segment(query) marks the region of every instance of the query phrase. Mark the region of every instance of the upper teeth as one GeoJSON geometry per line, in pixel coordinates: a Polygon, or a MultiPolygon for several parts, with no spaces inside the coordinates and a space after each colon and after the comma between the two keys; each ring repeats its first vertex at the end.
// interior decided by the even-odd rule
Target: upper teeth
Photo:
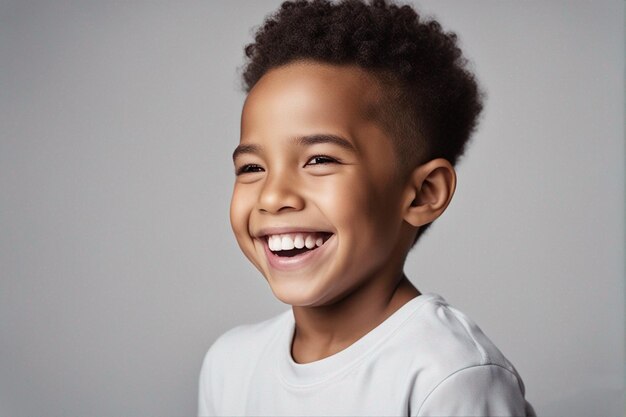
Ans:
{"type": "Polygon", "coordinates": [[[323,238],[318,233],[296,233],[294,234],[287,234],[271,235],[267,236],[268,244],[271,251],[290,250],[295,248],[300,249],[305,247],[311,249],[317,246],[321,246],[324,242],[323,238]]]}

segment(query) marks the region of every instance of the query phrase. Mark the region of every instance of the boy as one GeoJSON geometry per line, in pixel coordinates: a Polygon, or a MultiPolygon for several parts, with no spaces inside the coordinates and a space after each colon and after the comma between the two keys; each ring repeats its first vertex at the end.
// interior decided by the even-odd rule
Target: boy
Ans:
{"type": "Polygon", "coordinates": [[[292,308],[275,317],[256,324],[238,326],[222,335],[206,353],[199,379],[198,415],[373,415],[380,416],[473,415],[536,415],[524,396],[525,386],[516,370],[473,321],[434,293],[422,294],[402,272],[407,253],[430,224],[444,212],[454,193],[456,181],[454,166],[474,128],[483,104],[474,76],[467,71],[454,34],[444,33],[437,22],[422,22],[412,8],[376,0],[368,4],[355,0],[339,2],[301,0],[283,3],[280,10],[268,19],[244,51],[250,60],[243,75],[247,97],[242,111],[240,144],[233,153],[236,176],[230,211],[231,224],[241,251],[265,277],[274,295],[292,308]]]}

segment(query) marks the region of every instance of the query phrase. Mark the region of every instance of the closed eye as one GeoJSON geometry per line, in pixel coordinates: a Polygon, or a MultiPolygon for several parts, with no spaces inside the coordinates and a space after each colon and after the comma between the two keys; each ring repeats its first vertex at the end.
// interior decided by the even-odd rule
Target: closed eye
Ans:
{"type": "Polygon", "coordinates": [[[310,158],[306,165],[319,165],[339,162],[339,161],[333,158],[323,155],[317,155],[310,158]]]}
{"type": "Polygon", "coordinates": [[[253,173],[260,172],[264,169],[260,166],[255,164],[246,164],[237,169],[236,170],[236,175],[240,175],[248,173],[253,173]]]}

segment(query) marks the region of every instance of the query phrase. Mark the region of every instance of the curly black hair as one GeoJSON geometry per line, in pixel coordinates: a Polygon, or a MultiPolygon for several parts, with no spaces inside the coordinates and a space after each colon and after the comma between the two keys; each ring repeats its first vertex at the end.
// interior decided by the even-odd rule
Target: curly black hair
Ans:
{"type": "MultiPolygon", "coordinates": [[[[369,5],[360,0],[345,0],[335,3],[325,0],[296,0],[283,2],[278,10],[267,17],[255,34],[253,43],[247,44],[244,49],[248,61],[242,73],[242,88],[247,94],[265,73],[273,68],[297,61],[309,60],[338,65],[357,65],[373,75],[384,86],[385,96],[380,99],[376,118],[394,140],[400,169],[405,172],[429,160],[441,157],[455,165],[464,152],[467,142],[475,129],[482,107],[483,93],[478,86],[475,76],[467,69],[467,62],[457,44],[456,33],[443,31],[441,26],[436,20],[425,20],[409,5],[396,5],[387,0],[370,0],[369,5]]],[[[430,225],[426,224],[419,229],[413,245],[430,225]]]]}

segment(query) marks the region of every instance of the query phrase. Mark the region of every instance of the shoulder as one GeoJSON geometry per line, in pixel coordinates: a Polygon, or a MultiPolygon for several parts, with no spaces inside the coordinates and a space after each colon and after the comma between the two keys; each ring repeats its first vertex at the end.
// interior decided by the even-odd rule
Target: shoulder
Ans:
{"type": "Polygon", "coordinates": [[[260,358],[265,347],[289,322],[290,309],[267,320],[252,324],[245,324],[237,326],[227,331],[218,337],[208,349],[204,356],[200,370],[199,377],[198,415],[216,415],[221,408],[225,393],[230,392],[238,392],[237,388],[246,380],[253,369],[252,364],[260,358]]]}
{"type": "Polygon", "coordinates": [[[292,312],[288,310],[269,319],[256,323],[239,325],[225,332],[217,338],[205,353],[200,372],[200,378],[212,378],[217,383],[228,374],[242,376],[251,369],[250,363],[256,360],[262,353],[263,348],[289,323],[288,316],[292,312]]]}
{"type": "Polygon", "coordinates": [[[404,325],[402,342],[412,354],[411,370],[414,374],[411,398],[411,415],[434,415],[438,413],[452,415],[491,415],[495,414],[512,415],[498,405],[500,400],[514,408],[513,415],[525,406],[524,400],[525,388],[522,380],[515,368],[475,322],[470,317],[451,305],[438,294],[430,293],[421,306],[404,325]]]}
{"type": "Polygon", "coordinates": [[[209,360],[218,361],[244,357],[253,353],[268,342],[288,323],[287,318],[292,311],[288,310],[261,322],[249,324],[242,324],[230,329],[219,336],[209,348],[204,357],[204,362],[209,360]]]}
{"type": "MultiPolygon", "coordinates": [[[[233,391],[233,388],[240,384],[250,370],[250,363],[258,358],[263,347],[282,327],[288,317],[289,310],[260,323],[239,325],[227,331],[217,338],[205,353],[200,370],[198,382],[198,416],[216,415],[221,408],[225,392],[233,391]]],[[[235,387],[234,392],[238,392],[235,387]]]]}
{"type": "Polygon", "coordinates": [[[444,298],[437,294],[429,293],[430,296],[412,318],[412,323],[408,323],[413,335],[429,342],[420,344],[428,354],[445,359],[456,367],[461,368],[473,365],[495,364],[513,370],[512,366],[503,354],[487,336],[473,319],[458,309],[450,305],[444,298]]]}
{"type": "Polygon", "coordinates": [[[430,368],[437,373],[450,373],[459,369],[474,365],[495,364],[513,370],[512,365],[495,345],[485,334],[476,322],[458,309],[452,306],[442,297],[435,293],[426,293],[418,298],[424,297],[419,303],[416,299],[416,305],[411,314],[402,324],[395,344],[401,345],[419,362],[426,361],[433,364],[430,368]]]}

